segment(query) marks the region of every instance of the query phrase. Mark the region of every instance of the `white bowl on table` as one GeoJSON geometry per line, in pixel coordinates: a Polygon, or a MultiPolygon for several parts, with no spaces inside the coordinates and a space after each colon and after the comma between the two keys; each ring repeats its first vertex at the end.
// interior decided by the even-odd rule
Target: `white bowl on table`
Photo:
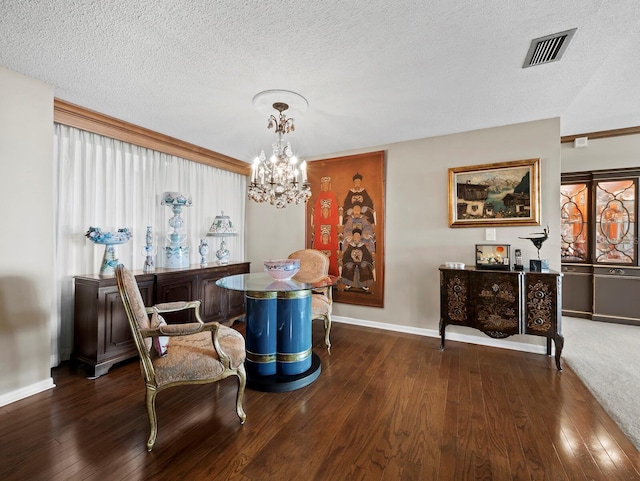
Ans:
{"type": "Polygon", "coordinates": [[[268,273],[274,280],[289,280],[300,270],[300,259],[276,259],[274,260],[268,260],[264,261],[264,271],[268,273]]]}

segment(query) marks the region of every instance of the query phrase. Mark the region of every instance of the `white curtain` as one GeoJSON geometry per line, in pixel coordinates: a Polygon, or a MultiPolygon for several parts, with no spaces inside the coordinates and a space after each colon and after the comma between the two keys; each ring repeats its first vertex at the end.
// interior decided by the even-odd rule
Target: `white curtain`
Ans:
{"type": "Polygon", "coordinates": [[[167,223],[172,214],[170,207],[160,205],[161,194],[166,191],[178,191],[191,195],[193,202],[192,207],[183,209],[184,227],[190,247],[190,262],[195,265],[201,261],[198,253],[199,239],[206,238],[209,244],[209,263],[216,261],[214,254],[219,246],[219,238],[205,236],[216,215],[224,211],[237,228],[239,236],[225,238],[232,260],[244,261],[244,227],[246,187],[245,176],[162,153],[56,123],[54,133],[55,187],[54,267],[55,283],[54,311],[52,317],[51,366],[70,358],[73,345],[74,275],[98,274],[105,246],[95,245],[84,236],[90,226],[100,227],[104,232],[128,226],[134,235],[127,243],[116,246],[119,262],[132,269],[142,269],[144,261],[142,253],[147,225],[151,226],[154,234],[154,244],[158,250],[155,261],[156,266],[163,267],[163,248],[167,243],[166,235],[173,230],[167,223]]]}

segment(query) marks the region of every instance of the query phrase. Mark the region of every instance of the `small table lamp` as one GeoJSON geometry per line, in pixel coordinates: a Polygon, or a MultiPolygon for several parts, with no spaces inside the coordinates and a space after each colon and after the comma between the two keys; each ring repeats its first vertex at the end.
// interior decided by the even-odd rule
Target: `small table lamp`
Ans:
{"type": "Polygon", "coordinates": [[[221,237],[223,238],[221,242],[220,249],[216,251],[215,255],[218,260],[218,264],[228,264],[230,257],[230,253],[226,246],[225,237],[237,236],[238,234],[229,217],[230,216],[225,216],[222,210],[221,214],[216,216],[209,230],[206,235],[208,236],[221,237]]]}

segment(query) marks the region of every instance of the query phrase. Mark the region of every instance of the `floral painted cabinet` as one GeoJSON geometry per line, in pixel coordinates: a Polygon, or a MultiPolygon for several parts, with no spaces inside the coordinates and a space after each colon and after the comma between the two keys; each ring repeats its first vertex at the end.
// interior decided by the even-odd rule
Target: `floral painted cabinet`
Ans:
{"type": "Polygon", "coordinates": [[[521,306],[522,300],[521,277],[520,272],[493,272],[475,271],[470,273],[470,307],[473,314],[470,320],[470,326],[476,328],[493,338],[503,338],[520,333],[521,306]]]}
{"type": "Polygon", "coordinates": [[[441,349],[444,349],[446,327],[451,324],[465,326],[477,329],[491,337],[501,339],[518,333],[547,337],[547,354],[551,355],[551,340],[555,343],[555,358],[557,369],[562,370],[560,358],[564,343],[564,339],[561,333],[561,286],[562,274],[555,272],[501,271],[480,270],[470,267],[463,269],[454,269],[440,266],[440,308],[441,314],[440,323],[441,349]]]}

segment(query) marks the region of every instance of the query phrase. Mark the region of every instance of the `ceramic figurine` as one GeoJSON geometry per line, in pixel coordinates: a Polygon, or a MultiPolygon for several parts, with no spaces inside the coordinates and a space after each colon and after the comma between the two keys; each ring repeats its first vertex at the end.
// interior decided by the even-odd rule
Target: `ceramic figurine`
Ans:
{"type": "Polygon", "coordinates": [[[165,205],[172,208],[173,216],[169,220],[169,225],[174,231],[166,235],[170,243],[165,249],[165,262],[164,267],[171,268],[181,268],[188,267],[190,254],[189,247],[186,242],[187,234],[182,232],[184,225],[184,220],[181,216],[183,207],[192,207],[192,200],[189,194],[185,194],[177,192],[163,192],[161,199],[161,205],[165,205]]]}
{"type": "Polygon", "coordinates": [[[216,257],[218,260],[218,264],[228,264],[230,256],[230,252],[229,251],[226,247],[226,243],[223,239],[220,246],[220,248],[216,253],[216,257]]]}
{"type": "Polygon", "coordinates": [[[142,250],[142,254],[145,258],[143,268],[143,272],[151,272],[155,270],[154,257],[157,252],[156,248],[153,245],[153,235],[151,226],[147,226],[145,238],[146,243],[142,250]]]}
{"type": "Polygon", "coordinates": [[[206,239],[201,239],[200,242],[199,248],[199,252],[201,256],[201,259],[200,266],[203,267],[207,266],[207,257],[209,250],[209,248],[208,243],[206,239]]]}

